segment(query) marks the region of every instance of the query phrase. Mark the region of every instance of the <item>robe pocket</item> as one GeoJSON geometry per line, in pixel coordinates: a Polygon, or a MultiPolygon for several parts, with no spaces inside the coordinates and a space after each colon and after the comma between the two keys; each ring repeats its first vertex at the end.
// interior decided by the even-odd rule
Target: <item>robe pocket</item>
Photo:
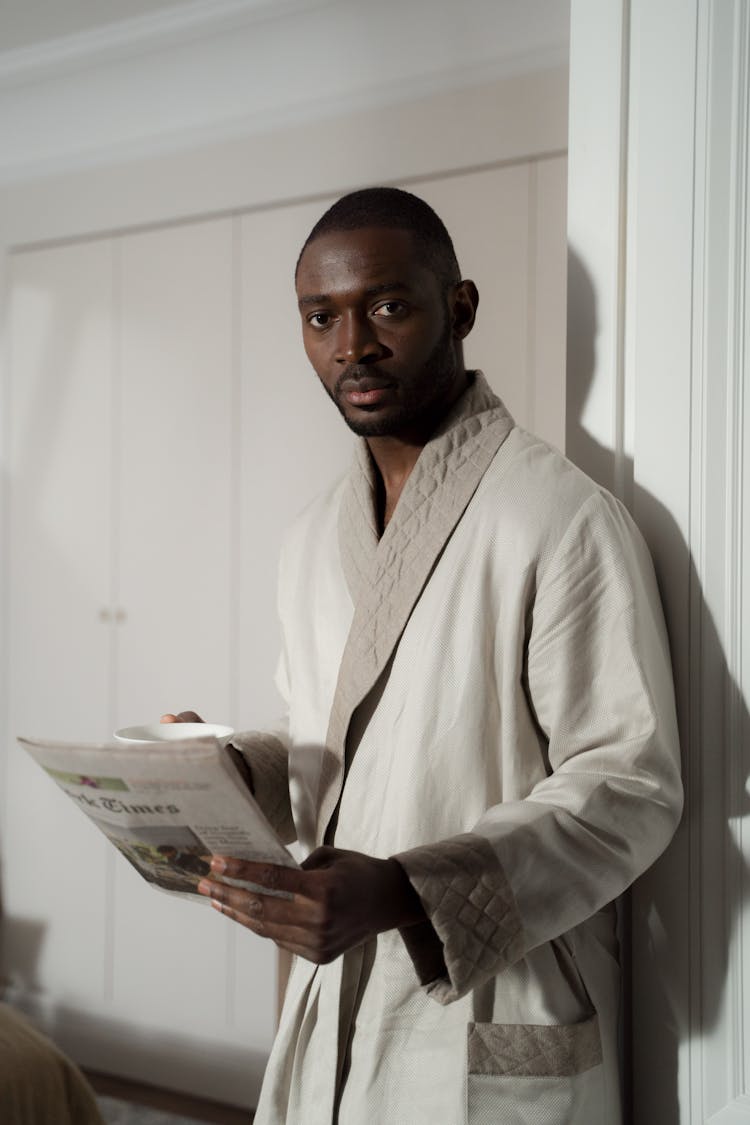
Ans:
{"type": "Polygon", "coordinates": [[[539,1125],[552,1121],[564,1125],[574,1122],[600,1123],[604,1093],[601,1043],[597,1015],[571,1025],[534,1025],[471,1023],[468,1027],[467,1125],[491,1125],[500,1120],[513,1125],[539,1125]]]}

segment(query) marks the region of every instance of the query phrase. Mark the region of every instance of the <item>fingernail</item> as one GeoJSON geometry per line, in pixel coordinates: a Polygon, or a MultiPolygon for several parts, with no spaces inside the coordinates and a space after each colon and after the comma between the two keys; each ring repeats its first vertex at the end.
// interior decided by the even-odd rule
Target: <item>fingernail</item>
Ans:
{"type": "Polygon", "coordinates": [[[200,880],[198,884],[197,888],[200,893],[204,895],[210,895],[212,890],[211,885],[207,880],[200,880]]]}
{"type": "Polygon", "coordinates": [[[221,856],[214,856],[211,861],[211,870],[217,873],[223,873],[226,869],[226,861],[221,856]]]}

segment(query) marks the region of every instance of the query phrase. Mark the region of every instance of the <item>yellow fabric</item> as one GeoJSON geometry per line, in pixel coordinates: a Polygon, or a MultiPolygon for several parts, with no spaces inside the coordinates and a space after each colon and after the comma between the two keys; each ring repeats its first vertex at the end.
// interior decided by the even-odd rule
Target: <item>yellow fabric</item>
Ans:
{"type": "Polygon", "coordinates": [[[93,1094],[78,1068],[23,1017],[6,1005],[0,1005],[0,1121],[5,1125],[104,1125],[93,1094]]]}

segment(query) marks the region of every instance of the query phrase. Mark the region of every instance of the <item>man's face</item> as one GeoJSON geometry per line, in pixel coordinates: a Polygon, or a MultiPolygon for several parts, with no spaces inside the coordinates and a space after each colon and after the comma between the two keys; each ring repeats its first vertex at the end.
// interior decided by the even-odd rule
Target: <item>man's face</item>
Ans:
{"type": "Polygon", "coordinates": [[[369,228],[323,234],[307,246],[299,264],[296,286],[306,352],[323,385],[352,430],[362,436],[426,437],[463,387],[465,375],[453,323],[451,298],[445,294],[437,277],[418,262],[410,232],[395,229],[369,228]]]}

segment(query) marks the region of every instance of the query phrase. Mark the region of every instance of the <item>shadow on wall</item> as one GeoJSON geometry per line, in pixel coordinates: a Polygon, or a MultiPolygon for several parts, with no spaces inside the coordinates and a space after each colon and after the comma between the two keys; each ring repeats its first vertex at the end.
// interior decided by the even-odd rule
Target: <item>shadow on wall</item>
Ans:
{"type": "Polygon", "coordinates": [[[734,698],[741,708],[738,730],[747,730],[748,716],[739,686],[731,678],[720,639],[707,604],[690,551],[674,518],[657,498],[634,482],[632,459],[618,465],[615,452],[601,445],[583,426],[582,419],[596,364],[597,306],[593,281],[576,252],[568,251],[567,454],[595,480],[614,493],[618,477],[624,484],[625,499],[651,549],[670,635],[687,797],[683,822],[665,855],[637,882],[625,905],[625,962],[632,948],[632,964],[626,968],[627,983],[634,984],[632,1011],[625,1014],[625,1067],[632,1070],[632,1099],[638,1108],[640,1084],[647,1085],[650,1114],[662,1125],[679,1125],[678,1049],[692,1035],[700,1039],[715,1026],[726,985],[729,950],[738,920],[739,902],[725,892],[735,876],[737,886],[745,863],[732,832],[732,823],[749,812],[746,753],[743,757],[743,784],[728,796],[725,783],[732,755],[727,700],[734,698]],[[708,848],[727,865],[712,875],[713,888],[704,885],[688,860],[690,839],[700,833],[703,866],[708,848]],[[709,955],[700,964],[701,993],[691,998],[689,940],[698,924],[709,955]],[[712,743],[704,746],[697,723],[690,724],[692,690],[700,692],[701,711],[712,721],[712,743]],[[700,623],[700,653],[690,649],[690,615],[700,623]],[[700,660],[700,683],[691,683],[692,661],[700,660]],[[715,914],[706,903],[709,894],[719,895],[715,914]],[[694,793],[688,784],[691,776],[702,780],[694,793]],[[713,820],[702,821],[704,808],[711,807],[713,820]]]}

